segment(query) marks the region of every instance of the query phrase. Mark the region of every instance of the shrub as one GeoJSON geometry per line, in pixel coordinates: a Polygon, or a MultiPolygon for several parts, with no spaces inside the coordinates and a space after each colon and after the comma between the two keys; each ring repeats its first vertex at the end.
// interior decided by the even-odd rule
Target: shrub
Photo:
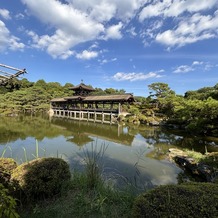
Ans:
{"type": "Polygon", "coordinates": [[[13,171],[11,179],[19,184],[20,187],[28,199],[37,200],[53,196],[57,194],[61,191],[62,185],[71,178],[71,175],[68,164],[63,160],[59,158],[39,158],[27,163],[25,163],[19,166],[13,171]]]}
{"type": "Polygon", "coordinates": [[[178,185],[173,185],[161,186],[142,195],[136,198],[133,208],[133,217],[177,217],[208,217],[213,218],[218,217],[218,185],[210,183],[190,183],[186,184],[178,185]]]}
{"type": "Polygon", "coordinates": [[[0,183],[2,183],[7,189],[9,186],[10,180],[12,171],[17,167],[17,163],[11,158],[0,158],[0,183]]]}
{"type": "Polygon", "coordinates": [[[16,202],[14,198],[9,195],[8,196],[8,191],[0,182],[0,217],[7,217],[14,218],[18,218],[19,216],[16,211],[16,202]]]}

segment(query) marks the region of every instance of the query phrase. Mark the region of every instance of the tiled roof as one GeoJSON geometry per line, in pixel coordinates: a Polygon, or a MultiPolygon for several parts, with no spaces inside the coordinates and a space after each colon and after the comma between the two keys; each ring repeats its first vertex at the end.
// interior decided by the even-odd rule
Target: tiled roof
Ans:
{"type": "Polygon", "coordinates": [[[52,101],[50,102],[65,102],[68,101],[63,98],[55,98],[50,100],[52,101]]]}
{"type": "Polygon", "coordinates": [[[94,91],[95,91],[95,89],[91,87],[84,84],[85,83],[80,83],[79,85],[69,88],[70,90],[74,90],[81,89],[81,88],[85,90],[94,91]]]}
{"type": "Polygon", "coordinates": [[[51,100],[51,102],[66,102],[68,100],[81,100],[85,102],[89,102],[102,101],[128,101],[129,99],[134,100],[134,98],[132,94],[118,94],[116,95],[104,95],[88,96],[73,96],[61,98],[56,98],[51,100]]]}
{"type": "Polygon", "coordinates": [[[91,96],[86,96],[84,99],[84,101],[120,101],[124,100],[125,101],[131,98],[132,98],[134,97],[130,94],[118,94],[116,95],[107,95],[91,96]]]}

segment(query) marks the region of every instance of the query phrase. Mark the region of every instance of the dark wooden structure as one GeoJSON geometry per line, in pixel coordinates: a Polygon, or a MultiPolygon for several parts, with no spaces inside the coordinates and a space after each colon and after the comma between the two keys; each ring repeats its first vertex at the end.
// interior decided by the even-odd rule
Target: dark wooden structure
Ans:
{"type": "Polygon", "coordinates": [[[83,83],[71,88],[69,88],[75,92],[72,96],[61,98],[56,98],[51,100],[51,109],[53,116],[58,117],[64,117],[72,119],[83,120],[106,123],[111,123],[116,122],[116,118],[123,112],[122,107],[125,104],[129,104],[133,102],[134,98],[132,94],[124,93],[126,94],[104,95],[91,95],[96,90],[91,87],[83,83]]]}
{"type": "Polygon", "coordinates": [[[0,64],[0,85],[5,85],[12,79],[18,77],[23,74],[28,72],[25,71],[27,70],[25,69],[20,69],[9,66],[2,64],[0,64]],[[1,69],[3,68],[8,68],[6,69],[12,71],[10,72],[7,72],[1,69]],[[12,73],[13,70],[14,71],[16,71],[16,73],[12,73]]]}

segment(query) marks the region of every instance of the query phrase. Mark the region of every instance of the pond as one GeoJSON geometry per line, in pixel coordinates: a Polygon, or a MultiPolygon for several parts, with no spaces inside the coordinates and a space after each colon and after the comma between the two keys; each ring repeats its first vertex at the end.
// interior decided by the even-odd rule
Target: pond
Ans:
{"type": "Polygon", "coordinates": [[[186,148],[201,152],[210,151],[218,151],[218,138],[193,136],[182,133],[181,131],[169,130],[157,127],[151,127],[143,125],[135,126],[101,124],[99,123],[69,120],[60,118],[54,118],[30,116],[22,116],[20,117],[0,117],[0,156],[11,157],[20,163],[39,157],[61,157],[69,163],[71,170],[84,170],[84,157],[89,151],[93,154],[100,154],[99,160],[102,170],[102,175],[110,182],[115,185],[121,186],[127,183],[131,183],[139,188],[149,188],[157,185],[177,183],[177,176],[182,170],[167,159],[168,148],[186,148]],[[102,150],[105,150],[103,155],[102,150]]]}

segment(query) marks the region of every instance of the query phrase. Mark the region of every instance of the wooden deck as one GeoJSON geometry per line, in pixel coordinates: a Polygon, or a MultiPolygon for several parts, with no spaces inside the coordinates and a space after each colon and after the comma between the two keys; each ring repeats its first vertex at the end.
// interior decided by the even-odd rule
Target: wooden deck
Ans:
{"type": "Polygon", "coordinates": [[[90,121],[93,122],[107,123],[112,124],[117,122],[118,112],[118,110],[100,109],[89,109],[85,108],[81,109],[82,108],[70,109],[66,109],[52,108],[54,117],[58,117],[76,120],[90,121]]]}

